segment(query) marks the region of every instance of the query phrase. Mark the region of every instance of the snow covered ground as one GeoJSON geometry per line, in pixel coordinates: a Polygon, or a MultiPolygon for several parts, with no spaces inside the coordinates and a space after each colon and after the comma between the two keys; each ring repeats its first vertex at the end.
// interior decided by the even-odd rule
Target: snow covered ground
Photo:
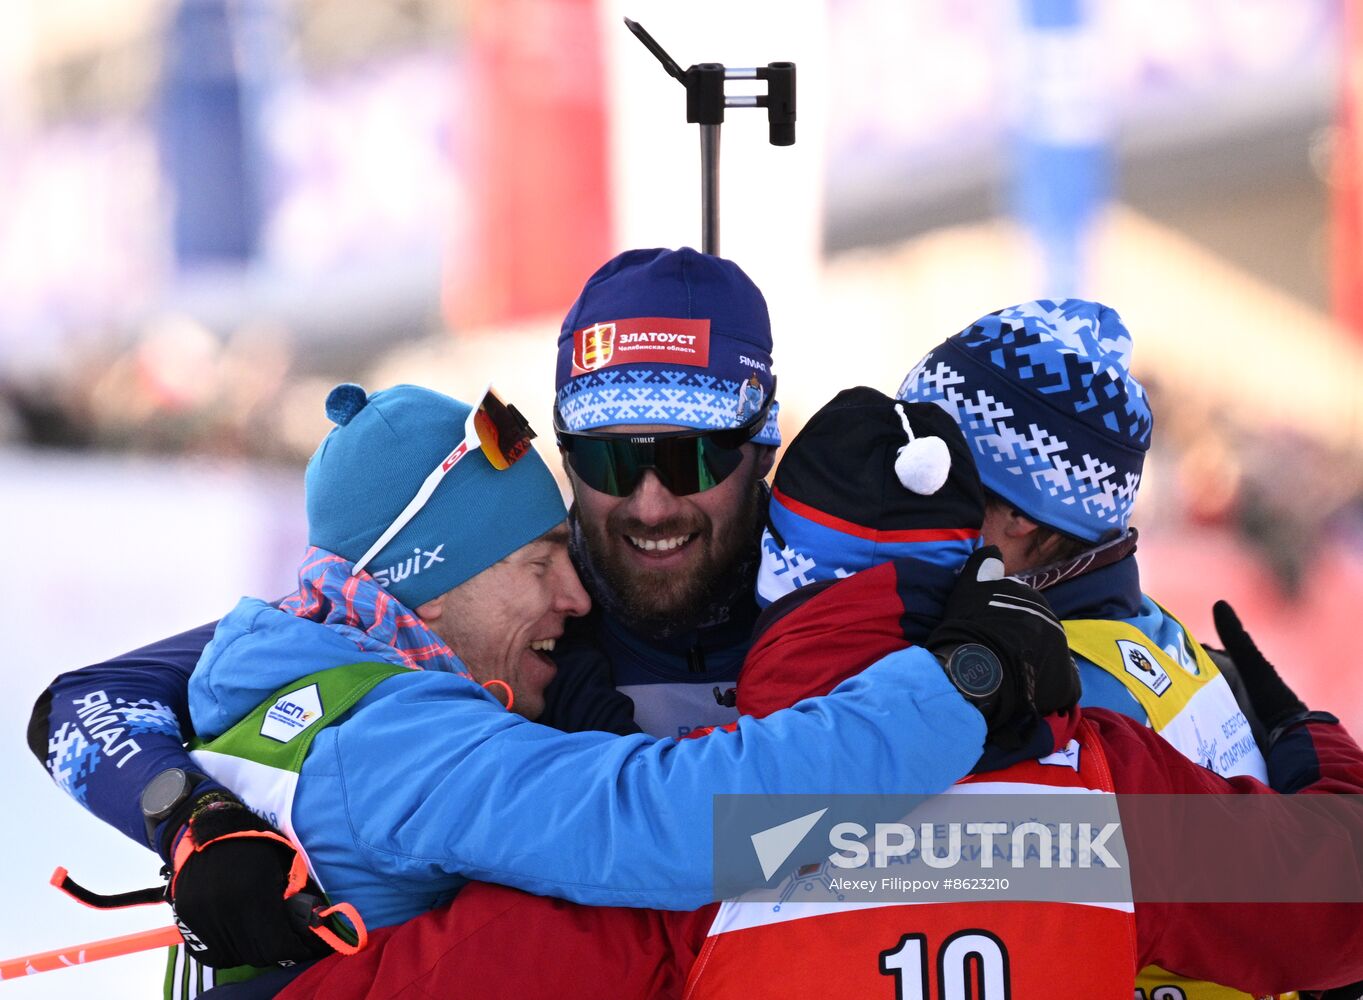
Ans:
{"type": "MultiPolygon", "coordinates": [[[[166,925],[170,912],[162,905],[113,913],[87,909],[47,885],[48,877],[59,864],[95,891],[113,892],[157,884],[159,860],[100,823],[50,783],[25,746],[26,725],[34,699],[54,675],[221,616],[242,594],[277,595],[288,589],[305,542],[301,475],[295,471],[187,460],[0,450],[0,544],[5,564],[0,580],[5,640],[0,667],[0,762],[5,820],[0,829],[0,959],[166,925]]],[[[158,996],[165,955],[160,951],[0,984],[3,1000],[100,996],[112,1000],[158,996]]]]}

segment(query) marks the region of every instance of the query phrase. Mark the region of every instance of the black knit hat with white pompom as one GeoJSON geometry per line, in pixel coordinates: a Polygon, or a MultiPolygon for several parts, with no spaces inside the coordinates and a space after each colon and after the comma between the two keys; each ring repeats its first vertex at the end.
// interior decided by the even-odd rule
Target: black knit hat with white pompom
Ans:
{"type": "Polygon", "coordinates": [[[948,581],[978,544],[984,511],[984,496],[972,457],[957,423],[935,404],[901,402],[866,386],[844,390],[819,410],[790,444],[775,474],[758,584],[759,601],[766,604],[803,585],[825,579],[837,579],[892,559],[911,558],[922,562],[927,573],[938,567],[948,581]]]}

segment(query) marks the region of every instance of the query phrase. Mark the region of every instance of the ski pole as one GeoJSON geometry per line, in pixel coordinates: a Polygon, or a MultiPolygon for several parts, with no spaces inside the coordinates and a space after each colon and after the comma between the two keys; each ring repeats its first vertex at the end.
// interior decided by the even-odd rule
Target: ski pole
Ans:
{"type": "Polygon", "coordinates": [[[795,144],[796,98],[795,64],[791,62],[773,62],[764,67],[748,68],[730,68],[718,63],[700,63],[683,70],[638,22],[625,18],[625,25],[659,61],[668,74],[683,84],[687,94],[687,122],[700,125],[701,155],[701,220],[703,253],[716,255],[720,252],[719,229],[719,176],[720,132],[727,108],[752,107],[768,109],[769,143],[780,146],[795,144]],[[727,96],[724,83],[729,79],[766,81],[767,94],[727,96]]]}
{"type": "Polygon", "coordinates": [[[183,944],[183,939],[178,928],[172,925],[18,957],[0,960],[0,980],[7,980],[135,953],[141,951],[183,944]]]}
{"type": "MultiPolygon", "coordinates": [[[[184,945],[186,932],[175,926],[167,926],[4,960],[0,960],[0,981],[174,945],[184,945]]],[[[366,947],[368,935],[365,923],[353,906],[346,902],[329,904],[306,893],[299,892],[291,898],[309,904],[308,929],[339,954],[351,955],[366,947]],[[325,922],[334,915],[348,922],[355,941],[346,940],[325,922]]],[[[98,894],[75,882],[64,867],[57,867],[49,883],[84,905],[99,909],[120,909],[166,902],[164,888],[159,887],[114,894],[98,894]]]]}

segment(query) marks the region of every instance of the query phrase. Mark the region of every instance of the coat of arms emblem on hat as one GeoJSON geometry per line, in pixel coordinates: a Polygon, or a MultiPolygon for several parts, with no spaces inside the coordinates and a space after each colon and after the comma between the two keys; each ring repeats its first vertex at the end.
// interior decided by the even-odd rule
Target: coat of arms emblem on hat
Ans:
{"type": "Polygon", "coordinates": [[[614,352],[616,332],[616,324],[613,322],[596,324],[578,331],[575,345],[574,368],[583,371],[595,371],[609,364],[614,352]]]}

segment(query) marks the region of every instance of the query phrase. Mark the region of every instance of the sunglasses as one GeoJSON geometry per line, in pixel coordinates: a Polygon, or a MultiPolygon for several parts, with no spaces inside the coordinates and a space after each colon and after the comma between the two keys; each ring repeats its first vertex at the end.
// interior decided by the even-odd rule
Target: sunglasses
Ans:
{"type": "Polygon", "coordinates": [[[764,428],[775,397],[775,379],[772,388],[757,411],[738,427],[712,431],[685,430],[657,433],[578,433],[567,430],[557,406],[554,415],[556,437],[569,467],[586,486],[619,499],[631,495],[647,471],[652,471],[664,487],[678,497],[711,490],[731,475],[742,463],[742,447],[764,428]]]}
{"type": "Polygon", "coordinates": [[[514,406],[503,402],[489,385],[478,404],[465,419],[463,439],[430,473],[413,498],[363,556],[354,565],[351,575],[358,575],[417,514],[429,500],[442,480],[462,459],[479,449],[495,470],[506,470],[531,451],[530,442],[536,435],[526,420],[514,406]]]}

